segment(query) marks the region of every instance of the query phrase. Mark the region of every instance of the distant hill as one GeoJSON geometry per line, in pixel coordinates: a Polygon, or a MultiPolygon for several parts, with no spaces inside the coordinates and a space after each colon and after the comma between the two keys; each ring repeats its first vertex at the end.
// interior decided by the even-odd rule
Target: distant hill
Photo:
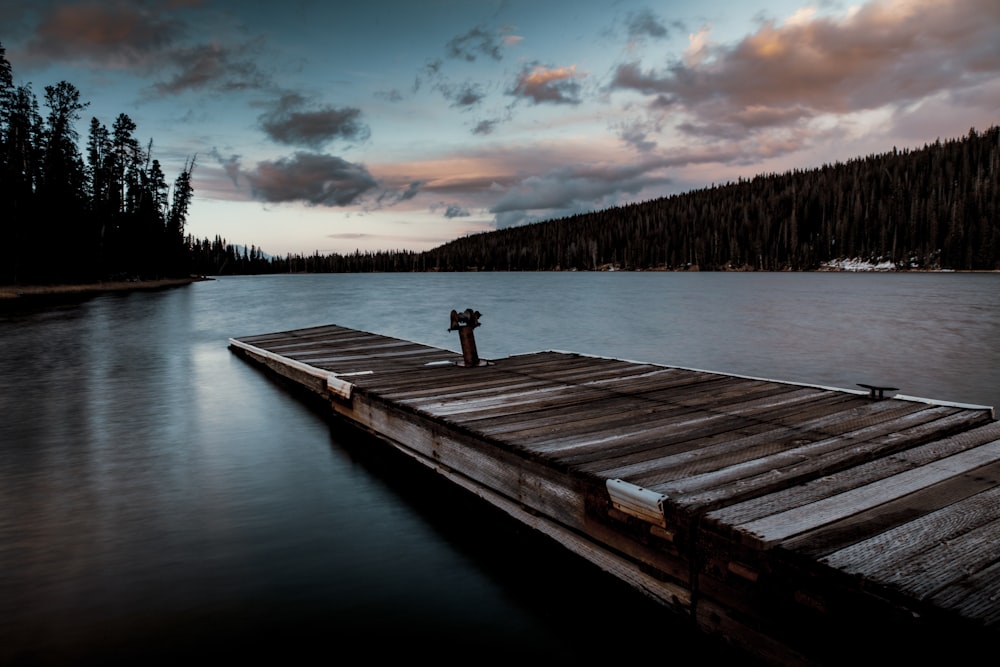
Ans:
{"type": "Polygon", "coordinates": [[[1000,208],[998,202],[1000,171],[1000,126],[978,134],[974,128],[964,138],[929,144],[918,150],[898,150],[811,169],[772,174],[634,204],[460,238],[423,254],[422,264],[442,270],[595,270],[608,267],[624,270],[814,270],[843,259],[905,269],[1000,270],[1000,208]]]}
{"type": "Polygon", "coordinates": [[[194,254],[205,258],[203,273],[211,273],[221,267],[228,273],[595,270],[631,270],[794,271],[870,267],[882,270],[1000,270],[1000,126],[981,133],[972,128],[964,138],[936,142],[914,150],[897,150],[812,169],[770,174],[634,204],[463,237],[426,252],[386,251],[327,255],[268,257],[255,248],[250,254],[228,251],[224,242],[195,244],[194,254]]]}

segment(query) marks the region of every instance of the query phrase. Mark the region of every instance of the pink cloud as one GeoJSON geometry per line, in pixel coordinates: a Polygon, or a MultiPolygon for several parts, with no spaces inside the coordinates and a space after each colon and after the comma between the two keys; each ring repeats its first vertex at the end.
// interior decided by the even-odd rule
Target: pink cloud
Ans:
{"type": "Polygon", "coordinates": [[[584,76],[577,73],[575,65],[551,68],[536,64],[532,64],[524,67],[518,76],[517,81],[510,94],[516,96],[530,99],[537,104],[548,102],[560,104],[579,104],[580,83],[576,80],[584,76]]]}
{"type": "Polygon", "coordinates": [[[910,103],[944,92],[954,92],[977,87],[1000,75],[1000,5],[992,0],[961,0],[946,3],[933,0],[890,0],[871,2],[837,19],[800,13],[785,23],[765,22],[756,31],[733,45],[706,44],[704,32],[697,35],[697,54],[661,70],[644,68],[637,61],[618,66],[612,86],[650,95],[658,105],[698,116],[698,126],[715,136],[803,120],[826,113],[844,114],[910,103]]]}

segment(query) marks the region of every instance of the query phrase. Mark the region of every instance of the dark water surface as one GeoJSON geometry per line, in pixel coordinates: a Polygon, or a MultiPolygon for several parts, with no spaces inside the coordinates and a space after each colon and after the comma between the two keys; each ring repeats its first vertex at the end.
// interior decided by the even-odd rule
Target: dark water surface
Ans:
{"type": "Polygon", "coordinates": [[[458,350],[457,334],[447,332],[449,310],[472,307],[484,313],[475,337],[482,358],[557,349],[853,389],[858,381],[892,385],[908,396],[1000,406],[1000,274],[574,274],[558,273],[281,276],[221,279],[160,292],[107,295],[76,303],[0,313],[0,664],[229,663],[260,657],[296,662],[339,662],[361,649],[365,659],[402,655],[450,664],[524,660],[549,664],[672,661],[692,656],[727,658],[675,617],[559,548],[347,429],[227,351],[227,338],[332,323],[458,350]]]}

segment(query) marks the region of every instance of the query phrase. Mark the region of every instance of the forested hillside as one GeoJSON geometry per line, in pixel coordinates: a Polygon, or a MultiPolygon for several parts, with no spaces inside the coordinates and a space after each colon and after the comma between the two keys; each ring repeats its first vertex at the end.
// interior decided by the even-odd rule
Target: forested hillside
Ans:
{"type": "Polygon", "coordinates": [[[193,158],[175,179],[172,190],[158,160],[153,158],[152,140],[145,146],[135,137],[136,125],[126,114],[120,114],[109,129],[96,118],[90,120],[85,156],[81,154],[76,124],[88,103],[81,101],[80,91],[65,81],[44,88],[44,118],[30,84],[14,86],[12,69],[0,44],[0,234],[3,238],[0,283],[27,283],[78,282],[119,278],[188,276],[190,258],[183,228],[193,195],[191,180],[193,158]]]}
{"type": "Polygon", "coordinates": [[[203,244],[199,266],[208,274],[217,269],[235,273],[298,272],[354,272],[510,270],[816,270],[833,261],[850,259],[899,269],[1000,270],[1000,126],[981,132],[971,129],[965,137],[930,143],[919,149],[896,150],[812,169],[765,175],[667,197],[559,219],[463,237],[424,253],[390,251],[269,258],[226,251],[225,243],[203,244]]]}
{"type": "Polygon", "coordinates": [[[659,199],[536,224],[465,237],[428,252],[420,264],[447,270],[592,270],[610,266],[621,269],[782,270],[811,270],[837,258],[855,258],[876,263],[890,262],[900,269],[1000,270],[1000,215],[998,181],[1000,174],[1000,126],[980,133],[973,129],[962,139],[935,142],[917,150],[898,150],[808,170],[766,175],[659,199]]]}

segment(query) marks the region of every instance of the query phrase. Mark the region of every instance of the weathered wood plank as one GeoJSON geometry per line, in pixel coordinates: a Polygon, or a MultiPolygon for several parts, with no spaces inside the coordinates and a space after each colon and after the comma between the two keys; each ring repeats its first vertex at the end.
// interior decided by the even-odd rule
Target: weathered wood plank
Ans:
{"type": "MultiPolygon", "coordinates": [[[[994,510],[986,510],[981,518],[990,517],[990,521],[982,523],[950,540],[937,542],[921,552],[919,556],[901,564],[897,571],[887,575],[879,582],[900,588],[921,601],[948,586],[952,586],[966,580],[968,576],[997,563],[997,542],[1000,537],[1000,515],[994,510]]],[[[941,512],[948,512],[950,508],[944,508],[941,512]]]]}
{"type": "Polygon", "coordinates": [[[505,414],[546,401],[561,403],[584,402],[593,399],[601,394],[600,390],[582,386],[548,385],[517,390],[498,395],[485,396],[465,400],[435,403],[428,403],[421,406],[421,410],[439,417],[447,417],[462,414],[468,415],[505,414]]]}
{"type": "Polygon", "coordinates": [[[766,397],[772,407],[754,412],[751,419],[734,431],[726,431],[681,442],[682,446],[672,440],[664,439],[658,440],[655,447],[633,451],[623,448],[589,463],[581,465],[579,469],[614,477],[626,477],[644,486],[652,486],[676,478],[723,467],[774,453],[806,441],[807,432],[787,425],[786,420],[792,415],[807,412],[815,418],[822,418],[824,414],[836,414],[852,401],[851,397],[834,395],[818,397],[812,393],[789,392],[783,395],[766,397]],[[808,411],[802,409],[803,404],[808,404],[808,411]]]}
{"type": "MultiPolygon", "coordinates": [[[[1000,517],[1000,487],[994,487],[933,512],[918,517],[823,557],[819,561],[848,574],[860,576],[866,579],[902,587],[906,579],[918,580],[921,572],[950,557],[940,550],[928,556],[930,551],[958,540],[1000,517]]],[[[996,561],[996,555],[994,543],[990,562],[996,561]]]]}
{"type": "MultiPolygon", "coordinates": [[[[844,403],[853,400],[850,396],[824,396],[810,392],[804,403],[789,399],[793,404],[767,398],[751,398],[744,403],[730,405],[726,411],[698,410],[677,420],[649,420],[630,432],[610,434],[594,433],[588,438],[553,439],[544,444],[544,450],[558,453],[559,458],[569,464],[583,466],[606,458],[612,451],[618,456],[648,449],[651,443],[660,446],[690,443],[685,451],[699,449],[699,442],[711,437],[764,423],[776,431],[787,432],[789,427],[783,420],[804,412],[803,406],[807,405],[812,413],[824,416],[841,411],[844,403]],[[614,450],[609,449],[610,442],[614,444],[614,450]]],[[[796,430],[796,437],[805,431],[796,430]]],[[[731,444],[726,449],[733,449],[731,444]]]]}
{"type": "MultiPolygon", "coordinates": [[[[581,403],[566,403],[559,405],[546,404],[534,406],[517,413],[493,416],[486,418],[465,418],[460,421],[485,435],[511,439],[523,436],[529,436],[533,429],[548,427],[558,428],[563,425],[577,424],[584,420],[593,420],[599,423],[610,417],[629,416],[635,419],[660,411],[676,410],[675,406],[663,405],[650,405],[644,402],[638,402],[627,396],[611,396],[606,399],[581,403]]],[[[690,412],[690,408],[681,408],[690,412]]]]}
{"type": "Polygon", "coordinates": [[[381,351],[394,349],[413,350],[418,348],[418,344],[396,339],[373,339],[366,337],[356,337],[350,340],[357,341],[352,344],[346,342],[334,341],[324,338],[305,340],[297,338],[265,345],[268,350],[287,356],[295,358],[312,352],[335,351],[342,354],[365,352],[377,353],[381,351]]]}
{"type": "Polygon", "coordinates": [[[691,510],[708,510],[795,485],[853,466],[878,456],[893,454],[900,450],[919,445],[937,437],[945,437],[955,431],[980,425],[984,415],[939,406],[920,411],[898,420],[861,429],[852,433],[850,438],[835,436],[717,471],[703,474],[653,487],[657,491],[671,496],[675,501],[691,510]]]}
{"type": "Polygon", "coordinates": [[[1000,484],[1000,463],[994,463],[948,477],[937,483],[927,478],[927,485],[905,495],[867,509],[860,509],[856,512],[783,541],[781,547],[800,554],[818,557],[845,547],[855,542],[960,501],[1000,484]]]}
{"type": "Polygon", "coordinates": [[[798,507],[851,490],[987,443],[1000,439],[1000,422],[988,425],[960,433],[903,451],[888,457],[879,458],[845,470],[824,476],[806,483],[709,512],[705,517],[706,522],[720,526],[734,526],[747,523],[773,514],[777,511],[798,507]]]}
{"type": "MultiPolygon", "coordinates": [[[[970,473],[1000,460],[1000,441],[992,443],[956,454],[866,485],[736,526],[740,530],[765,544],[769,544],[786,540],[792,536],[809,532],[818,528],[867,511],[931,487],[938,487],[940,483],[958,476],[966,476],[970,473]]],[[[987,482],[991,486],[997,484],[998,479],[994,477],[987,482]]]]}
{"type": "MultiPolygon", "coordinates": [[[[929,597],[930,601],[940,608],[957,612],[963,617],[978,620],[983,628],[1000,624],[1000,605],[996,604],[1000,597],[1000,559],[978,571],[968,573],[959,580],[942,588],[929,597]]],[[[989,535],[984,535],[982,539],[990,539],[996,544],[998,530],[994,524],[989,535]]]]}
{"type": "Polygon", "coordinates": [[[517,442],[528,447],[532,443],[556,438],[569,439],[606,431],[613,432],[626,432],[634,429],[637,421],[651,422],[658,419],[672,419],[679,415],[696,413],[695,409],[681,406],[665,405],[649,405],[626,398],[613,397],[597,402],[580,402],[549,407],[525,415],[525,419],[498,427],[485,428],[478,422],[472,420],[470,425],[478,431],[505,441],[517,442]]]}

